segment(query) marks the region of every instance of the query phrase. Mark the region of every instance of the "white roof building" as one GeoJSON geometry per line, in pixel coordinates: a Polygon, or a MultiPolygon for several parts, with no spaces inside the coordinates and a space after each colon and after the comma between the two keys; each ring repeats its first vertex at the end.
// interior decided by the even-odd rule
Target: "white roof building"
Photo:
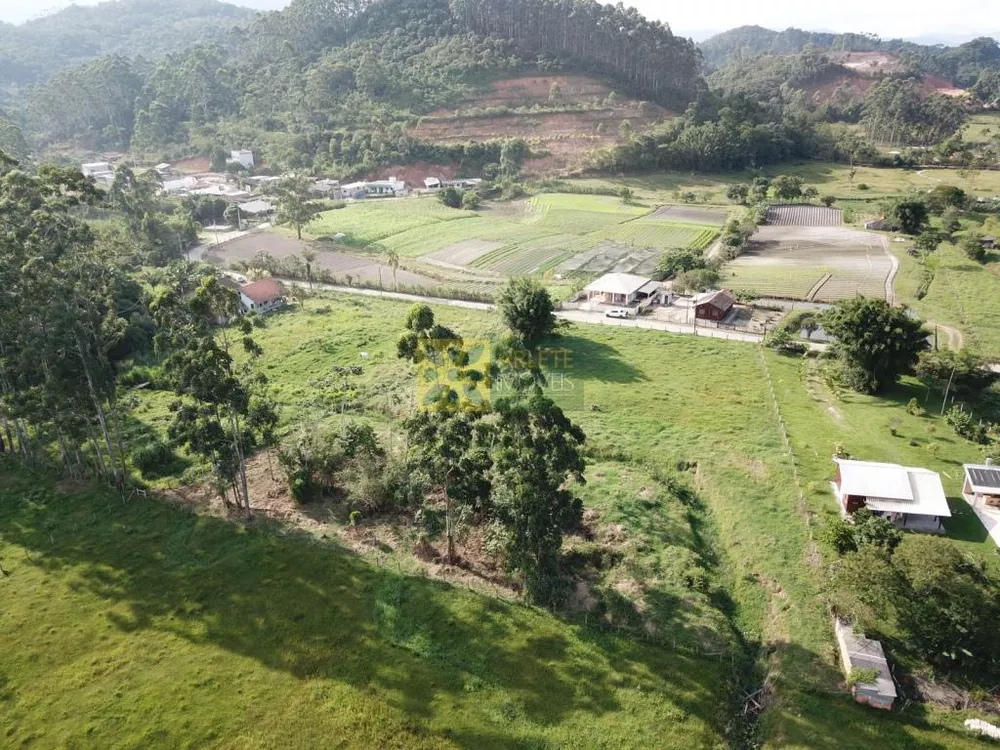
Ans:
{"type": "Polygon", "coordinates": [[[238,163],[248,170],[252,170],[255,166],[254,153],[249,150],[236,150],[231,152],[230,156],[229,163],[238,163]]]}
{"type": "Polygon", "coordinates": [[[941,519],[952,517],[939,473],[922,468],[906,467],[896,464],[869,462],[835,458],[838,467],[835,488],[837,498],[845,512],[850,514],[863,507],[888,518],[902,527],[931,531],[941,531],[941,519]]]}
{"type": "Polygon", "coordinates": [[[184,178],[171,180],[165,180],[162,184],[162,190],[168,194],[179,194],[196,188],[199,183],[196,177],[189,176],[184,178]]]}
{"type": "Polygon", "coordinates": [[[964,465],[965,479],[963,487],[963,493],[966,499],[975,507],[1000,507],[1000,466],[990,463],[980,465],[968,464],[964,465]]]}
{"type": "Polygon", "coordinates": [[[273,204],[267,201],[258,199],[244,203],[239,206],[239,210],[246,215],[254,216],[271,213],[275,211],[273,204]]]}
{"type": "Polygon", "coordinates": [[[94,163],[86,163],[81,165],[81,172],[86,176],[96,177],[98,175],[109,173],[113,173],[113,168],[109,162],[96,162],[94,163]]]}
{"type": "Polygon", "coordinates": [[[659,294],[662,290],[662,284],[645,277],[623,273],[609,273],[599,278],[583,289],[590,301],[596,300],[605,304],[629,306],[640,301],[659,294]]]}
{"type": "Polygon", "coordinates": [[[252,193],[225,185],[217,184],[202,188],[190,190],[190,194],[194,195],[220,197],[234,202],[245,201],[252,198],[252,193]]]}

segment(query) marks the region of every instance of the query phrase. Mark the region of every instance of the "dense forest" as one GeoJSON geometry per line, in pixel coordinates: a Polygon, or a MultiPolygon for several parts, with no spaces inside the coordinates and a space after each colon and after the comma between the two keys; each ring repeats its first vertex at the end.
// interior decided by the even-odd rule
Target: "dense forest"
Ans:
{"type": "Polygon", "coordinates": [[[745,66],[748,61],[763,55],[789,55],[803,52],[809,48],[820,51],[883,52],[898,56],[910,73],[933,74],[941,77],[961,88],[970,88],[1000,71],[1000,48],[996,40],[986,37],[977,38],[955,47],[945,47],[937,45],[921,45],[903,39],[882,40],[872,34],[839,34],[811,32],[790,28],[780,32],[757,26],[743,26],[712,37],[699,45],[707,71],[713,71],[735,64],[745,66]]]}
{"type": "Polygon", "coordinates": [[[675,37],[665,25],[646,21],[640,15],[586,0],[534,0],[502,6],[443,0],[402,0],[360,1],[296,0],[285,10],[260,16],[219,44],[201,44],[169,54],[158,63],[122,55],[104,56],[61,71],[28,93],[19,122],[40,144],[70,141],[96,149],[128,149],[153,156],[184,155],[238,142],[268,154],[268,161],[298,167],[329,166],[339,155],[329,156],[336,133],[347,127],[383,134],[373,153],[359,155],[359,162],[380,163],[381,142],[396,140],[391,128],[412,124],[422,114],[457,103],[488,79],[523,72],[567,70],[600,74],[620,89],[677,108],[687,106],[701,87],[699,55],[691,41],[675,37]]]}
{"type": "Polygon", "coordinates": [[[193,44],[224,39],[235,26],[246,23],[256,15],[253,11],[214,0],[117,0],[92,7],[72,6],[53,14],[16,26],[0,23],[0,88],[26,85],[46,79],[60,70],[106,55],[142,56],[147,59],[155,59],[193,44]]]}
{"type": "MultiPolygon", "coordinates": [[[[966,112],[956,101],[921,89],[922,75],[934,71],[969,88],[983,107],[1000,102],[1000,49],[993,40],[979,39],[951,49],[881,41],[873,36],[818,34],[790,29],[781,33],[745,26],[696,45],[630,9],[582,0],[294,0],[284,11],[253,15],[209,0],[173,0],[176,10],[144,0],[123,0],[96,8],[76,8],[16,29],[18,60],[44,57],[44,46],[55,43],[63,52],[25,74],[35,84],[7,88],[9,102],[0,104],[0,148],[22,159],[52,146],[101,151],[128,151],[138,160],[158,161],[219,154],[236,146],[251,148],[274,169],[312,170],[343,178],[369,173],[380,167],[422,161],[457,164],[470,173],[482,168],[484,154],[499,152],[499,142],[482,148],[428,143],[411,135],[423,115],[452,110],[497,79],[559,72],[595,76],[617,91],[687,116],[653,131],[633,133],[632,123],[622,123],[620,146],[589,160],[600,168],[635,166],[731,170],[809,156],[862,159],[859,147],[840,148],[829,124],[861,124],[868,143],[923,147],[949,139],[964,123],[966,112]],[[836,60],[837,51],[895,50],[901,65],[854,85],[862,76],[836,60]],[[176,38],[192,22],[210,30],[181,45],[176,38]],[[115,10],[123,19],[116,31],[105,27],[115,10]],[[836,89],[821,99],[808,92],[822,86],[836,89]],[[165,12],[176,21],[165,26],[153,18],[165,12]],[[66,28],[81,17],[75,37],[66,28]]],[[[558,91],[544,109],[562,107],[558,91]]]]}

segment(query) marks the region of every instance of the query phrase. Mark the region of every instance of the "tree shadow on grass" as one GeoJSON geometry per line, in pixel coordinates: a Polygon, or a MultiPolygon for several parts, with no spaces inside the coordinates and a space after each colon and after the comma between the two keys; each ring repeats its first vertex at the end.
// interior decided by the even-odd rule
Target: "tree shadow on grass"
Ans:
{"type": "MultiPolygon", "coordinates": [[[[385,700],[415,719],[440,718],[440,698],[464,703],[471,718],[485,724],[484,707],[468,696],[471,684],[482,686],[493,696],[510,695],[523,719],[541,727],[553,725],[580,711],[598,715],[621,711],[618,686],[661,694],[682,711],[722,730],[716,698],[719,675],[703,660],[620,639],[593,640],[575,637],[572,629],[543,611],[490,598],[443,584],[379,569],[345,551],[318,544],[300,534],[279,535],[192,513],[152,500],[122,505],[116,498],[96,493],[67,496],[53,492],[45,502],[23,498],[29,488],[48,485],[34,480],[19,487],[10,482],[0,494],[0,519],[5,539],[32,553],[24,562],[55,572],[71,566],[80,585],[108,603],[110,621],[124,633],[153,630],[230,651],[301,679],[329,679],[363,689],[377,688],[385,700]]],[[[476,743],[477,723],[466,735],[470,746],[497,746],[486,733],[476,743]]]]}
{"type": "Polygon", "coordinates": [[[547,365],[554,371],[562,371],[571,379],[584,381],[593,380],[609,383],[636,383],[648,381],[648,377],[624,357],[618,349],[609,344],[589,338],[577,337],[571,327],[565,334],[547,340],[542,346],[543,354],[542,364],[547,365]]]}
{"type": "Polygon", "coordinates": [[[943,520],[949,538],[953,540],[980,544],[985,542],[989,537],[989,533],[974,511],[963,498],[948,498],[949,506],[952,513],[952,518],[943,520]]]}

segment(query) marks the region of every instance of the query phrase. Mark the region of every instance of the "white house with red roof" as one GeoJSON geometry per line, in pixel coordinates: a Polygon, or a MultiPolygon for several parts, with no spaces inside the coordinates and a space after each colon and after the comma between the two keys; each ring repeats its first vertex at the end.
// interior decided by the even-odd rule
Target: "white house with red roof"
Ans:
{"type": "Polygon", "coordinates": [[[285,305],[285,290],[281,282],[274,279],[263,279],[245,285],[240,288],[241,303],[245,313],[254,312],[266,314],[285,305]]]}

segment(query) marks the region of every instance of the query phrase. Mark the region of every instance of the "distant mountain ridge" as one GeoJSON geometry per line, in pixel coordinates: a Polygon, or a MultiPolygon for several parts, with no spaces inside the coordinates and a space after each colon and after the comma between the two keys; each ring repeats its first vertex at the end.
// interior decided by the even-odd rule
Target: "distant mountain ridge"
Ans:
{"type": "Polygon", "coordinates": [[[19,25],[0,24],[0,86],[21,86],[44,80],[60,70],[108,55],[141,56],[148,60],[154,60],[198,43],[222,40],[235,27],[248,22],[258,15],[256,11],[215,0],[115,0],[92,6],[73,5],[57,12],[19,25]]]}

